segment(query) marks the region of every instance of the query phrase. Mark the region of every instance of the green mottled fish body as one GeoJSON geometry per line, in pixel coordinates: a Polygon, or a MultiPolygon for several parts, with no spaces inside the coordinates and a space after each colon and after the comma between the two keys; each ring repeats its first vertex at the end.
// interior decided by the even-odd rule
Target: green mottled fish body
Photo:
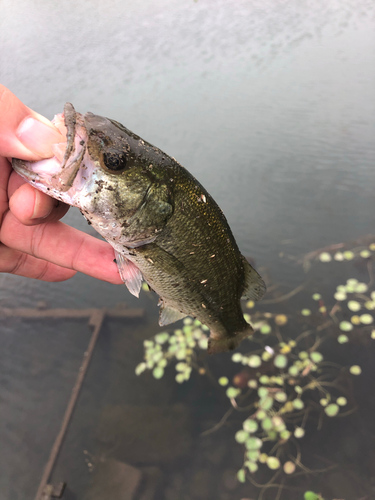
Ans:
{"type": "Polygon", "coordinates": [[[253,332],[252,327],[244,320],[240,301],[242,296],[258,300],[264,295],[265,287],[262,279],[241,254],[223,213],[211,196],[195,178],[173,158],[148,143],[115,121],[88,113],[81,115],[67,102],[63,115],[57,115],[54,122],[67,137],[67,142],[56,146],[54,158],[36,163],[13,160],[14,168],[34,186],[56,198],[79,208],[86,219],[115,249],[119,272],[132,293],[138,296],[143,278],[160,297],[160,324],[165,325],[189,315],[197,318],[210,329],[209,352],[219,352],[235,348],[241,340],[253,332]]]}

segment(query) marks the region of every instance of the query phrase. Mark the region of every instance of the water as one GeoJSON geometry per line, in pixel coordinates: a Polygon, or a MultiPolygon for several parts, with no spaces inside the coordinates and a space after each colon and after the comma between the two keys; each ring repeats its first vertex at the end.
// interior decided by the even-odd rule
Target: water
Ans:
{"type": "MultiPolygon", "coordinates": [[[[313,249],[373,232],[374,217],[375,57],[374,7],[372,2],[338,1],[287,2],[267,1],[167,1],[47,2],[42,0],[11,2],[2,0],[1,26],[0,80],[33,109],[51,118],[70,100],[81,113],[88,110],[114,118],[179,160],[210,191],[225,213],[243,254],[254,257],[258,267],[268,267],[274,282],[283,282],[285,292],[295,288],[302,279],[293,261],[279,259],[279,252],[300,256],[313,249]]],[[[160,381],[134,376],[134,368],[142,357],[142,340],[158,331],[156,304],[145,295],[138,301],[121,288],[79,276],[65,283],[48,284],[5,275],[0,277],[0,306],[34,306],[38,300],[47,300],[51,307],[110,307],[125,300],[129,307],[146,307],[148,316],[141,322],[126,325],[107,321],[53,478],[67,480],[71,497],[82,498],[92,476],[84,460],[83,448],[92,453],[102,453],[95,439],[102,412],[112,405],[158,406],[183,403],[192,423],[190,452],[180,457],[174,466],[162,464],[164,492],[189,477],[206,498],[210,498],[210,475],[220,467],[213,462],[205,468],[195,457],[203,452],[195,438],[206,421],[216,422],[226,400],[216,403],[208,383],[197,377],[192,383],[177,387],[172,375],[160,381]]],[[[6,500],[33,498],[89,335],[82,323],[29,323],[10,320],[1,325],[3,351],[1,395],[2,438],[0,498],[6,500]]],[[[78,212],[71,210],[64,220],[84,231],[90,231],[78,212]]],[[[227,470],[239,468],[237,455],[226,450],[227,470]]],[[[227,498],[239,499],[239,494],[228,490],[227,498]]],[[[227,440],[223,444],[232,440],[233,430],[228,430],[227,440]]]]}

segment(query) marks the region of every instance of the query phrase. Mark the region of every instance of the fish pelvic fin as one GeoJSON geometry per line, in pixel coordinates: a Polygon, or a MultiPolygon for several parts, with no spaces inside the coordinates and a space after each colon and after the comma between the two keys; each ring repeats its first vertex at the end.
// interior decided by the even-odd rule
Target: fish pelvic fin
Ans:
{"type": "Polygon", "coordinates": [[[248,324],[242,331],[229,335],[224,336],[219,338],[210,337],[208,340],[208,354],[214,354],[236,349],[242,341],[244,339],[253,334],[254,330],[251,325],[248,324]]]}
{"type": "Polygon", "coordinates": [[[159,325],[161,326],[165,326],[169,324],[177,321],[187,316],[186,315],[186,314],[179,311],[167,305],[162,302],[160,309],[159,318],[159,325]]]}
{"type": "Polygon", "coordinates": [[[260,300],[264,295],[266,290],[266,286],[263,280],[257,271],[248,263],[246,259],[242,256],[244,266],[245,278],[245,286],[243,291],[242,298],[250,299],[256,301],[260,300]]]}
{"type": "Polygon", "coordinates": [[[115,255],[118,268],[120,276],[128,288],[129,292],[138,298],[140,292],[143,276],[141,272],[132,262],[127,259],[121,254],[115,251],[115,255]]]}

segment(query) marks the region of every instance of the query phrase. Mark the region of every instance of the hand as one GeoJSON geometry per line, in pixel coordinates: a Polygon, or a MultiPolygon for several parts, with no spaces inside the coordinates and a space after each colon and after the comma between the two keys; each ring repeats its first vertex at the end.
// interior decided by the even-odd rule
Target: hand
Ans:
{"type": "Polygon", "coordinates": [[[114,251],[109,244],[66,225],[59,221],[70,207],[34,189],[12,170],[10,159],[15,157],[30,161],[54,156],[51,150],[52,143],[62,142],[62,136],[50,121],[28,108],[4,86],[0,85],[0,272],[4,272],[47,281],[61,281],[69,279],[78,271],[102,280],[117,284],[122,283],[114,259],[114,251]]]}

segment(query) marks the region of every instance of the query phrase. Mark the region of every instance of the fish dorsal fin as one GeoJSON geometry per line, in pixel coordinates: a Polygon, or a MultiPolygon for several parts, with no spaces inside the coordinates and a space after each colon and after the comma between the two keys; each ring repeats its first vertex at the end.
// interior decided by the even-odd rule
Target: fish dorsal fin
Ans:
{"type": "Polygon", "coordinates": [[[242,297],[243,298],[254,300],[256,301],[261,299],[265,293],[266,289],[266,285],[261,277],[253,267],[248,263],[246,259],[242,256],[244,266],[245,278],[245,285],[242,297]]]}
{"type": "Polygon", "coordinates": [[[130,293],[138,298],[141,287],[143,276],[140,270],[130,261],[125,257],[116,251],[115,252],[116,260],[120,276],[126,285],[130,293]]]}
{"type": "Polygon", "coordinates": [[[179,311],[169,306],[167,306],[163,303],[162,303],[160,308],[159,319],[159,324],[160,326],[164,326],[179,320],[187,316],[186,315],[186,314],[179,311]]]}

